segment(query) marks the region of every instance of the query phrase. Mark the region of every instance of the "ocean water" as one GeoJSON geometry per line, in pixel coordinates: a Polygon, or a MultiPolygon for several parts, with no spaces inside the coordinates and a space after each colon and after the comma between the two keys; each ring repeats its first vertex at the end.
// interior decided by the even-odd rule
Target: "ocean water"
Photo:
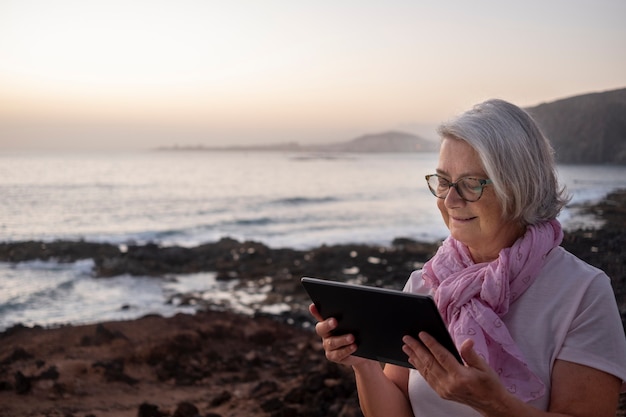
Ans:
{"type": "MultiPolygon", "coordinates": [[[[431,241],[446,237],[446,230],[423,178],[436,168],[437,154],[356,154],[334,155],[260,152],[168,152],[146,151],[131,153],[0,153],[0,241],[78,239],[119,244],[154,242],[163,245],[193,246],[227,236],[242,240],[256,240],[273,247],[309,248],[322,244],[349,243],[389,244],[396,236],[431,241]]],[[[171,315],[179,311],[192,312],[194,308],[178,305],[172,296],[179,292],[196,291],[213,300],[227,300],[240,311],[246,312],[266,294],[237,292],[208,273],[162,279],[123,276],[104,280],[91,276],[91,261],[63,264],[37,261],[18,264],[0,263],[0,331],[17,323],[47,325],[87,323],[117,319],[131,319],[149,313],[171,315]]],[[[566,229],[588,224],[591,220],[577,213],[576,204],[601,199],[612,190],[626,187],[626,167],[604,166],[559,166],[559,176],[573,196],[571,204],[560,217],[566,229]]]]}
{"type": "Polygon", "coordinates": [[[434,170],[435,154],[405,156],[393,154],[337,157],[275,153],[147,152],[132,154],[0,155],[0,236],[5,242],[32,239],[79,239],[114,242],[157,242],[165,244],[194,245],[226,236],[263,241],[271,246],[303,247],[345,241],[383,242],[399,235],[412,235],[433,238],[446,232],[427,220],[436,212],[432,198],[425,187],[423,176],[434,170]]]}

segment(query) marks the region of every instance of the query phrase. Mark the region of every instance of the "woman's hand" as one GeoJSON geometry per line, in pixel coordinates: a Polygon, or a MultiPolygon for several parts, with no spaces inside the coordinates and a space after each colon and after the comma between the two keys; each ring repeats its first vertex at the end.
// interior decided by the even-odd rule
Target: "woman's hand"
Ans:
{"type": "Polygon", "coordinates": [[[322,339],[322,343],[327,359],[333,362],[354,367],[356,384],[359,395],[359,403],[364,415],[377,416],[414,417],[410,404],[407,391],[408,387],[408,369],[393,365],[389,365],[384,368],[376,361],[351,355],[357,350],[354,337],[350,334],[338,336],[332,336],[331,332],[338,326],[336,318],[323,319],[314,304],[310,304],[309,311],[319,321],[316,325],[316,332],[322,339]]]}
{"type": "Polygon", "coordinates": [[[441,345],[429,334],[423,332],[419,334],[421,343],[408,335],[403,338],[404,345],[403,350],[409,357],[409,361],[429,384],[442,398],[466,404],[480,410],[493,409],[502,400],[510,395],[500,381],[497,375],[489,366],[483,358],[479,356],[473,348],[473,341],[467,340],[461,345],[460,352],[466,366],[460,364],[450,352],[441,345]]]}
{"type": "Polygon", "coordinates": [[[497,375],[475,351],[471,340],[467,340],[460,346],[460,353],[466,366],[460,364],[451,354],[432,337],[423,332],[418,335],[422,343],[411,337],[405,336],[403,350],[409,357],[409,361],[429,384],[442,398],[466,404],[486,416],[614,416],[621,385],[621,381],[612,375],[592,368],[561,360],[555,362],[553,373],[550,407],[547,412],[541,411],[520,400],[512,394],[501,384],[497,375]]]}
{"type": "Polygon", "coordinates": [[[333,362],[349,366],[354,366],[366,361],[367,359],[351,356],[357,349],[354,336],[350,334],[334,336],[330,333],[337,327],[337,321],[334,317],[324,320],[313,303],[309,307],[310,312],[318,321],[315,327],[316,332],[322,339],[322,343],[327,359],[333,362]]]}

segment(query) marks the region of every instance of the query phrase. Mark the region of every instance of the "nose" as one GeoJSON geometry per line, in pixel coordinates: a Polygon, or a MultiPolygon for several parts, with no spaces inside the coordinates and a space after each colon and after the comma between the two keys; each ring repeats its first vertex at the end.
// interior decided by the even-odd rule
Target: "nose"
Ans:
{"type": "Polygon", "coordinates": [[[448,191],[448,193],[444,200],[446,207],[455,207],[465,203],[465,200],[460,196],[456,187],[457,186],[451,186],[448,191]]]}

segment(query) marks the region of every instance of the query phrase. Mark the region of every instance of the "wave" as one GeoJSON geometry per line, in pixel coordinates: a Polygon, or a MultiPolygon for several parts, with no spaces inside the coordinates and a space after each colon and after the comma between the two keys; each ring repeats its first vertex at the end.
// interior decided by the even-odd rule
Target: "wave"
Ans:
{"type": "Polygon", "coordinates": [[[309,197],[288,197],[290,198],[285,198],[273,200],[268,203],[274,205],[294,205],[317,204],[324,203],[337,202],[341,200],[335,197],[319,197],[315,198],[309,197]]]}
{"type": "Polygon", "coordinates": [[[21,262],[11,266],[12,269],[19,270],[46,271],[60,271],[73,270],[75,273],[80,274],[89,275],[93,269],[94,263],[92,259],[87,259],[79,260],[70,263],[66,262],[59,262],[53,259],[54,260],[37,260],[21,262]]]}
{"type": "Polygon", "coordinates": [[[271,224],[275,222],[275,219],[268,217],[263,217],[240,219],[223,223],[223,225],[246,226],[263,226],[271,224]]]}
{"type": "Polygon", "coordinates": [[[29,286],[23,288],[18,292],[12,291],[8,296],[4,297],[0,303],[0,312],[4,315],[11,312],[25,311],[31,309],[35,306],[42,308],[48,308],[58,302],[63,302],[67,295],[73,291],[76,283],[76,279],[80,279],[80,276],[72,275],[71,272],[62,273],[63,277],[53,277],[47,282],[43,282],[46,277],[36,276],[31,276],[31,281],[36,281],[29,286]]]}

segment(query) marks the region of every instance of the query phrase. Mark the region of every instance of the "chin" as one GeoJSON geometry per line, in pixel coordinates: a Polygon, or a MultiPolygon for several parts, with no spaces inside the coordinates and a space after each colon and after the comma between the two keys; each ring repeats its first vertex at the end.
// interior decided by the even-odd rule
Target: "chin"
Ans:
{"type": "Polygon", "coordinates": [[[475,236],[468,236],[468,232],[461,232],[457,230],[451,230],[451,233],[450,233],[453,238],[469,247],[471,242],[475,240],[475,236]]]}

